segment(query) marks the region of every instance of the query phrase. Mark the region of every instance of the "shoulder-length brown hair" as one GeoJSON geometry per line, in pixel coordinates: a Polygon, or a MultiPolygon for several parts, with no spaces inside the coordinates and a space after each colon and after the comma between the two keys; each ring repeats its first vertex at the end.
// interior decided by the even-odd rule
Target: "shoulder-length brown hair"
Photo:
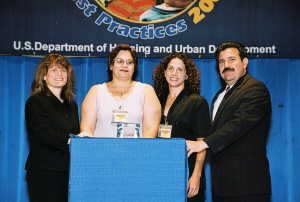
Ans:
{"type": "Polygon", "coordinates": [[[167,81],[165,77],[165,72],[167,68],[170,61],[175,58],[178,58],[183,61],[183,62],[185,66],[187,78],[185,81],[185,89],[187,89],[190,94],[199,94],[200,92],[200,70],[198,70],[196,63],[184,53],[170,53],[170,54],[163,58],[159,64],[154,68],[152,79],[154,88],[158,96],[159,97],[163,95],[167,95],[169,92],[169,86],[167,81]]]}
{"type": "Polygon", "coordinates": [[[52,53],[50,53],[43,58],[38,65],[37,68],[35,75],[35,78],[31,86],[31,95],[35,95],[39,94],[50,95],[50,91],[44,78],[47,74],[48,73],[48,69],[54,65],[58,65],[58,67],[67,69],[67,82],[65,86],[63,88],[61,93],[61,97],[68,100],[69,102],[74,99],[75,95],[75,88],[74,86],[75,82],[75,78],[73,68],[72,66],[67,59],[63,56],[58,54],[52,53]]]}

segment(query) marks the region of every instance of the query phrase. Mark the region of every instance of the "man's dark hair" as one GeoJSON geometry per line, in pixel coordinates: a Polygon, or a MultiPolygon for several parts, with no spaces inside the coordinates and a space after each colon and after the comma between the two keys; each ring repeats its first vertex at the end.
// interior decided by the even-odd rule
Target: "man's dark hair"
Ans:
{"type": "Polygon", "coordinates": [[[228,48],[235,48],[239,51],[239,55],[242,61],[244,58],[248,58],[246,49],[244,45],[238,42],[230,41],[226,41],[228,42],[224,42],[219,45],[215,53],[216,58],[217,62],[219,59],[219,55],[221,51],[223,51],[228,48]]]}

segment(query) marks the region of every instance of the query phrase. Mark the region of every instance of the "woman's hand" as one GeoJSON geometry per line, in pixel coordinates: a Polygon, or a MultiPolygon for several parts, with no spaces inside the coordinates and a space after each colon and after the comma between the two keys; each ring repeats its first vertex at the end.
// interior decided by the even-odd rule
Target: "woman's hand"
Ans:
{"type": "Polygon", "coordinates": [[[192,175],[189,180],[188,182],[187,193],[187,197],[190,198],[198,194],[200,186],[200,178],[196,176],[192,175]]]}
{"type": "Polygon", "coordinates": [[[82,131],[82,132],[77,135],[77,136],[82,137],[93,137],[93,135],[85,131],[82,131]]]}

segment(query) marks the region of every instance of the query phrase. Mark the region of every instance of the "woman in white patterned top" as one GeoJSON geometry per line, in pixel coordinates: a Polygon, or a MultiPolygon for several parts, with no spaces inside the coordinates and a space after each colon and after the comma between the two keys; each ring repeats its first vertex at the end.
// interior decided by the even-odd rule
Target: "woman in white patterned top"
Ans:
{"type": "Polygon", "coordinates": [[[152,86],[132,80],[136,77],[138,60],[137,62],[136,52],[128,45],[124,44],[120,44],[110,53],[108,63],[109,82],[101,84],[95,85],[91,88],[83,101],[81,113],[81,121],[80,125],[81,131],[80,135],[83,136],[108,137],[119,137],[134,138],[138,137],[153,138],[157,136],[160,121],[161,111],[161,107],[158,99],[152,86]]]}

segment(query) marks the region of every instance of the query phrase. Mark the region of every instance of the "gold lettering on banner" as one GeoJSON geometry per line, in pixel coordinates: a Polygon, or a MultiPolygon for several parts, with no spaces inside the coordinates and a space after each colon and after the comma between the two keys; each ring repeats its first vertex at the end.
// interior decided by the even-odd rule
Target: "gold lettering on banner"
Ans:
{"type": "Polygon", "coordinates": [[[219,0],[200,0],[198,4],[198,6],[192,8],[188,13],[189,16],[192,16],[193,14],[193,20],[194,24],[196,24],[198,23],[206,17],[205,13],[209,13],[213,10],[215,1],[216,2],[219,2],[219,0]]]}

